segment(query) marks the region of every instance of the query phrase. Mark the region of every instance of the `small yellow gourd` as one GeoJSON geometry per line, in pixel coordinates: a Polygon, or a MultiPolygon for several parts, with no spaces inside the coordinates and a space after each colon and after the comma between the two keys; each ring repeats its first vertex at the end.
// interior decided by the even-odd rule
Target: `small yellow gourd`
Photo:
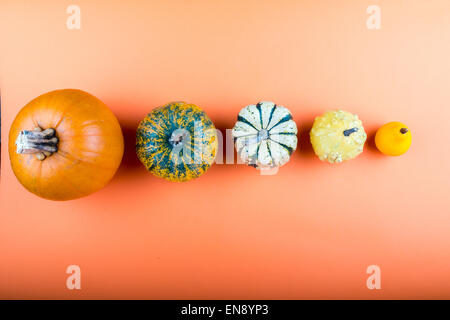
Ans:
{"type": "Polygon", "coordinates": [[[315,119],[313,126],[310,132],[311,143],[315,152],[319,159],[331,163],[339,163],[343,161],[355,158],[363,151],[363,147],[367,137],[361,122],[357,115],[341,110],[329,111],[315,119]]]}
{"type": "Polygon", "coordinates": [[[411,133],[408,127],[404,124],[400,122],[391,122],[386,124],[385,124],[377,130],[375,137],[375,144],[379,151],[386,155],[393,156],[398,156],[403,154],[407,152],[411,145],[412,140],[411,133]]]}

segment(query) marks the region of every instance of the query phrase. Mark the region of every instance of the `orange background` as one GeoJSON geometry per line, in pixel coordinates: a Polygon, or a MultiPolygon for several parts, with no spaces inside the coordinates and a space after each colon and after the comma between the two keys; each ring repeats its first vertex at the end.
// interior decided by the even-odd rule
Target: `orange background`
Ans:
{"type": "Polygon", "coordinates": [[[1,51],[2,151],[0,210],[0,298],[294,298],[450,298],[450,153],[448,144],[450,140],[450,4],[448,0],[420,0],[174,1],[36,1],[0,0],[1,51]],[[14,177],[8,160],[6,143],[9,127],[20,108],[39,94],[59,88],[80,88],[102,99],[120,119],[127,145],[123,163],[113,181],[100,192],[73,202],[50,202],[27,192],[14,177]],[[289,163],[272,176],[261,176],[255,169],[242,165],[214,165],[205,175],[195,181],[179,184],[163,181],[146,172],[134,154],[134,134],[138,123],[152,108],[174,100],[185,100],[201,106],[221,130],[232,127],[240,108],[265,99],[290,108],[299,127],[299,147],[289,163]],[[369,135],[364,153],[354,160],[334,166],[319,161],[312,151],[308,136],[314,117],[336,107],[359,114],[369,135]],[[374,131],[383,123],[396,120],[406,123],[413,132],[413,146],[407,154],[396,158],[382,156],[373,146],[374,131]],[[82,290],[66,290],[66,267],[72,263],[81,266],[82,290]],[[72,3],[81,7],[81,30],[66,29],[66,7],[72,3]],[[377,4],[382,10],[382,30],[367,30],[367,6],[377,4]],[[366,289],[366,267],[373,264],[381,266],[381,290],[366,289]]]}

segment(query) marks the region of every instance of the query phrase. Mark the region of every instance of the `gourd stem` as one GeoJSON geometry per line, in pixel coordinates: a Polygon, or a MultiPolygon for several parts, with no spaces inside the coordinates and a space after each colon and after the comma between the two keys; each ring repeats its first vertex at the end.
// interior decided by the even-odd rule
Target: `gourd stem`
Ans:
{"type": "Polygon", "coordinates": [[[189,139],[189,133],[187,130],[183,129],[178,129],[174,131],[173,131],[171,136],[169,139],[169,141],[173,147],[175,147],[182,146],[185,141],[185,140],[189,139]]]}
{"type": "Polygon", "coordinates": [[[402,134],[406,134],[408,131],[408,129],[406,128],[401,128],[400,131],[402,134]]]}
{"type": "Polygon", "coordinates": [[[343,131],[344,136],[349,136],[353,133],[358,131],[358,127],[353,127],[355,128],[348,129],[343,131]]]}
{"type": "Polygon", "coordinates": [[[47,157],[58,151],[58,143],[59,141],[53,128],[49,128],[43,131],[40,127],[35,127],[32,131],[26,130],[21,131],[15,142],[16,146],[16,152],[19,154],[35,154],[38,160],[43,160],[47,157]]]}

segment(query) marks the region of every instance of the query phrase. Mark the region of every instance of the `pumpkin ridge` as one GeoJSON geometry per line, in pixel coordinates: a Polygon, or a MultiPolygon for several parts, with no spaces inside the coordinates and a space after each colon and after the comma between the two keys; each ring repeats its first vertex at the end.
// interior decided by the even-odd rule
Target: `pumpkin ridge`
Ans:
{"type": "MultiPolygon", "coordinates": [[[[99,155],[101,155],[105,153],[93,150],[89,150],[84,148],[79,148],[77,149],[81,152],[91,153],[99,155]]],[[[71,157],[75,160],[77,160],[81,161],[80,159],[76,159],[71,153],[63,149],[60,149],[59,152],[64,153],[70,157],[71,157]]],[[[67,156],[66,158],[68,158],[67,156]]],[[[84,159],[83,161],[85,161],[84,159]]]]}
{"type": "Polygon", "coordinates": [[[277,132],[276,135],[297,135],[297,133],[293,132],[277,132]]]}
{"type": "Polygon", "coordinates": [[[42,169],[43,161],[39,161],[39,168],[36,178],[36,183],[37,181],[36,186],[37,190],[39,190],[40,189],[42,184],[41,180],[42,176],[42,169]]]}
{"type": "Polygon", "coordinates": [[[234,137],[234,140],[236,140],[240,138],[244,138],[252,136],[258,136],[258,134],[252,133],[250,134],[244,135],[242,136],[234,137]]]}
{"type": "Polygon", "coordinates": [[[63,176],[64,184],[71,188],[73,192],[78,194],[78,195],[75,199],[80,197],[84,195],[80,195],[80,190],[79,186],[77,186],[73,183],[71,179],[66,176],[65,174],[61,174],[62,178],[63,176]]]}
{"type": "Polygon", "coordinates": [[[84,100],[84,98],[80,98],[79,100],[76,100],[76,102],[74,102],[67,106],[66,107],[62,112],[61,110],[60,120],[59,118],[58,122],[52,127],[56,130],[61,123],[63,121],[67,114],[70,108],[84,100]]]}
{"type": "Polygon", "coordinates": [[[64,136],[65,139],[63,140],[67,140],[71,138],[84,137],[101,137],[105,135],[103,134],[88,134],[76,133],[70,136],[64,136]]]}
{"type": "Polygon", "coordinates": [[[249,125],[259,132],[259,129],[258,129],[250,122],[246,119],[240,116],[238,116],[238,121],[242,122],[248,125],[249,125]]]}
{"type": "Polygon", "coordinates": [[[262,117],[261,102],[258,102],[256,106],[256,107],[259,112],[260,119],[260,123],[261,129],[264,129],[262,117]]]}
{"type": "Polygon", "coordinates": [[[289,114],[285,116],[281,119],[273,126],[269,129],[268,129],[269,131],[273,129],[279,125],[290,120],[292,120],[292,116],[293,115],[289,114]]]}
{"type": "Polygon", "coordinates": [[[59,156],[69,161],[76,162],[76,165],[81,165],[95,167],[97,169],[108,170],[114,167],[109,167],[102,165],[97,164],[99,163],[90,162],[92,161],[82,160],[80,159],[75,157],[64,151],[60,151],[57,153],[55,153],[55,156],[59,156]]]}
{"type": "Polygon", "coordinates": [[[257,147],[256,154],[256,158],[258,161],[259,157],[259,152],[261,144],[261,142],[259,142],[257,147]]]}
{"type": "Polygon", "coordinates": [[[269,115],[268,123],[265,129],[269,128],[272,118],[276,108],[277,108],[277,106],[274,102],[274,105],[271,110],[270,117],[269,115]]]}
{"type": "Polygon", "coordinates": [[[266,143],[269,155],[270,155],[272,163],[272,165],[275,165],[275,161],[272,155],[272,153],[270,148],[270,144],[268,143],[266,143]]]}
{"type": "Polygon", "coordinates": [[[78,127],[95,126],[98,126],[99,123],[103,123],[106,122],[102,119],[96,119],[92,120],[89,120],[85,121],[81,124],[78,124],[78,127]]]}
{"type": "Polygon", "coordinates": [[[269,137],[269,141],[270,140],[276,143],[287,150],[291,156],[292,152],[293,154],[293,148],[290,147],[284,144],[274,140],[269,137]]]}

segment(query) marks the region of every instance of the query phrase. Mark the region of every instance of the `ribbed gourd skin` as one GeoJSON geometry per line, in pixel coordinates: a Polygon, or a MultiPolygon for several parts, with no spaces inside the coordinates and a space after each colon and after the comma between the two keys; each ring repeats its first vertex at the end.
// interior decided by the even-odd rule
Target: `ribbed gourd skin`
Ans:
{"type": "Polygon", "coordinates": [[[289,110],[272,102],[266,101],[262,101],[254,105],[250,105],[243,108],[238,115],[237,120],[232,132],[235,142],[236,149],[240,157],[243,162],[258,169],[268,169],[281,166],[288,162],[292,153],[297,149],[297,127],[289,110]]]}
{"type": "Polygon", "coordinates": [[[159,177],[170,181],[179,182],[188,181],[205,173],[215,160],[216,153],[218,146],[217,132],[213,123],[203,110],[196,105],[183,102],[172,102],[153,110],[139,124],[136,135],[136,152],[139,159],[150,172],[159,177]],[[182,131],[189,134],[188,139],[184,138],[183,143],[175,147],[170,140],[173,134],[182,131]]]}

